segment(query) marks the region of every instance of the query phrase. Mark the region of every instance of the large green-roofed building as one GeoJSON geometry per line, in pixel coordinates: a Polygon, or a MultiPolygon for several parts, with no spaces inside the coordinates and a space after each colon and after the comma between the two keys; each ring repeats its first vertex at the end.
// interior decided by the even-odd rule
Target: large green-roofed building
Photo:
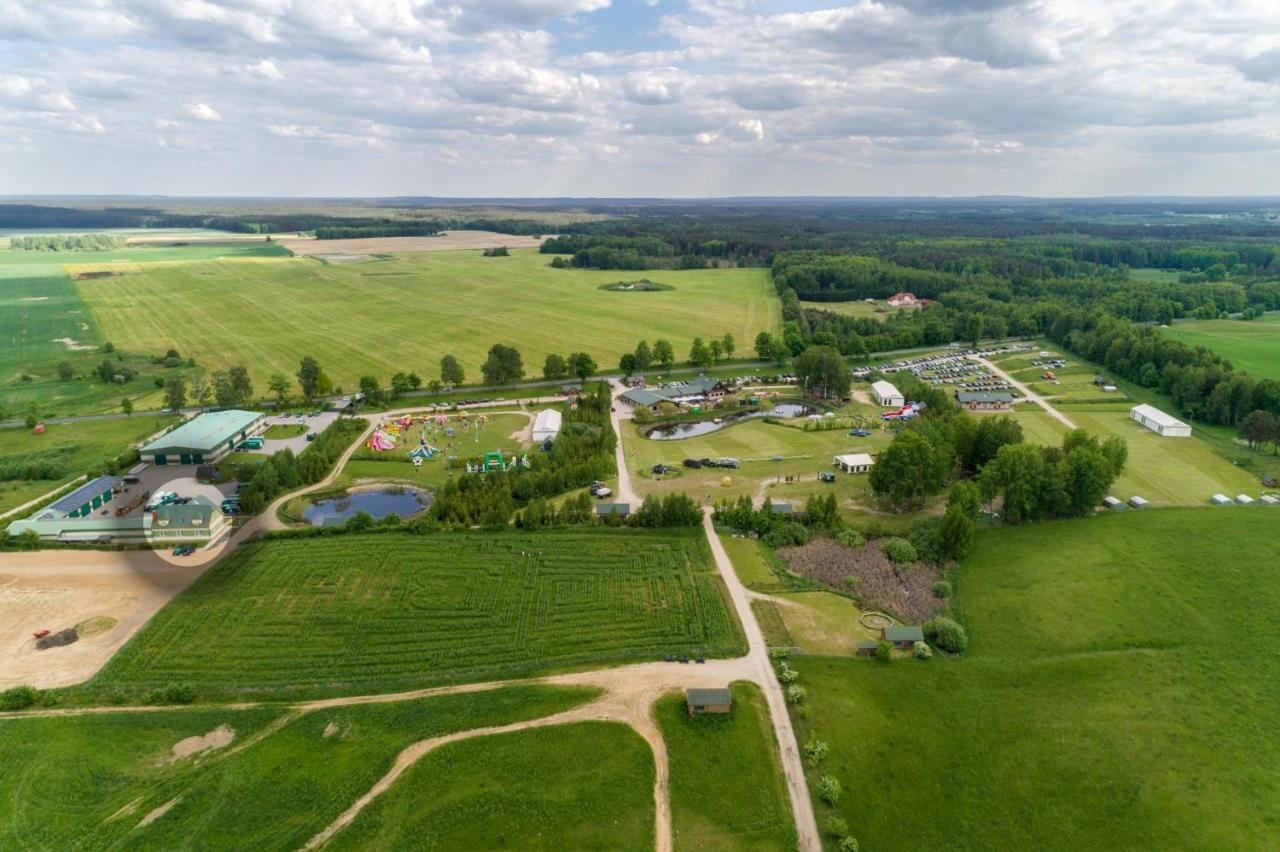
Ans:
{"type": "Polygon", "coordinates": [[[175,464],[212,464],[227,454],[241,441],[253,434],[263,425],[265,414],[240,410],[226,410],[200,414],[140,449],[141,457],[158,465],[175,464]]]}

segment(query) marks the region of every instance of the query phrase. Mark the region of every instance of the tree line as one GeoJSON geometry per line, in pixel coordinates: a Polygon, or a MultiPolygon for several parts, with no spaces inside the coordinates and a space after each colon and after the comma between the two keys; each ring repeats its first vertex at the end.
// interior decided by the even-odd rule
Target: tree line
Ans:
{"type": "Polygon", "coordinates": [[[125,242],[123,238],[106,234],[84,234],[82,235],[49,235],[12,237],[10,241],[10,249],[16,251],[76,252],[81,251],[109,251],[124,246],[125,242]]]}

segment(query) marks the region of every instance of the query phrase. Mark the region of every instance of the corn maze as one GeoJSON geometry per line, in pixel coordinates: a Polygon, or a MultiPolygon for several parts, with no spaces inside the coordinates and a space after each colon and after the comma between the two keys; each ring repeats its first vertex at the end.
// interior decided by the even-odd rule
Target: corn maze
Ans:
{"type": "Polygon", "coordinates": [[[192,683],[204,695],[255,691],[340,692],[374,691],[508,676],[576,664],[654,659],[672,653],[738,654],[746,650],[699,531],[546,531],[535,536],[516,533],[393,534],[271,541],[245,545],[168,605],[103,669],[92,688],[146,688],[175,681],[192,683]]]}

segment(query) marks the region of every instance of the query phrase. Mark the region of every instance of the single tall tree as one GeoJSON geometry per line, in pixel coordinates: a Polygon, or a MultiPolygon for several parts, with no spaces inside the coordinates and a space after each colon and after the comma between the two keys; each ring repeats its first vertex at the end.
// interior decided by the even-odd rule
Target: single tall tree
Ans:
{"type": "Polygon", "coordinates": [[[657,364],[663,371],[669,371],[674,364],[675,359],[673,347],[669,341],[665,339],[657,339],[654,344],[652,356],[653,363],[657,364]]]}
{"type": "Polygon", "coordinates": [[[165,403],[167,408],[174,411],[178,411],[184,407],[186,402],[186,382],[181,376],[172,376],[165,381],[165,403]]]}
{"type": "Polygon", "coordinates": [[[447,354],[441,358],[440,365],[440,373],[441,381],[447,386],[455,386],[463,384],[465,380],[465,375],[463,369],[455,356],[447,354]]]}
{"type": "Polygon", "coordinates": [[[304,398],[309,402],[316,398],[321,371],[317,361],[309,355],[301,359],[299,370],[296,376],[304,398]]]}

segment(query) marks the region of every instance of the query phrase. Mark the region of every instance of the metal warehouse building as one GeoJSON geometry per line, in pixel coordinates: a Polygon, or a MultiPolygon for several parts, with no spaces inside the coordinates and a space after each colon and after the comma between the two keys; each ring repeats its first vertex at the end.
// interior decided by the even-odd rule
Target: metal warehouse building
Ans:
{"type": "Polygon", "coordinates": [[[176,464],[213,464],[228,453],[240,442],[254,433],[263,425],[265,414],[240,410],[226,410],[201,414],[143,447],[140,451],[142,458],[157,465],[176,464]]]}
{"type": "Polygon", "coordinates": [[[1174,436],[1183,437],[1191,435],[1191,427],[1187,424],[1150,405],[1141,404],[1133,407],[1130,413],[1131,419],[1162,436],[1170,437],[1174,436]]]}

